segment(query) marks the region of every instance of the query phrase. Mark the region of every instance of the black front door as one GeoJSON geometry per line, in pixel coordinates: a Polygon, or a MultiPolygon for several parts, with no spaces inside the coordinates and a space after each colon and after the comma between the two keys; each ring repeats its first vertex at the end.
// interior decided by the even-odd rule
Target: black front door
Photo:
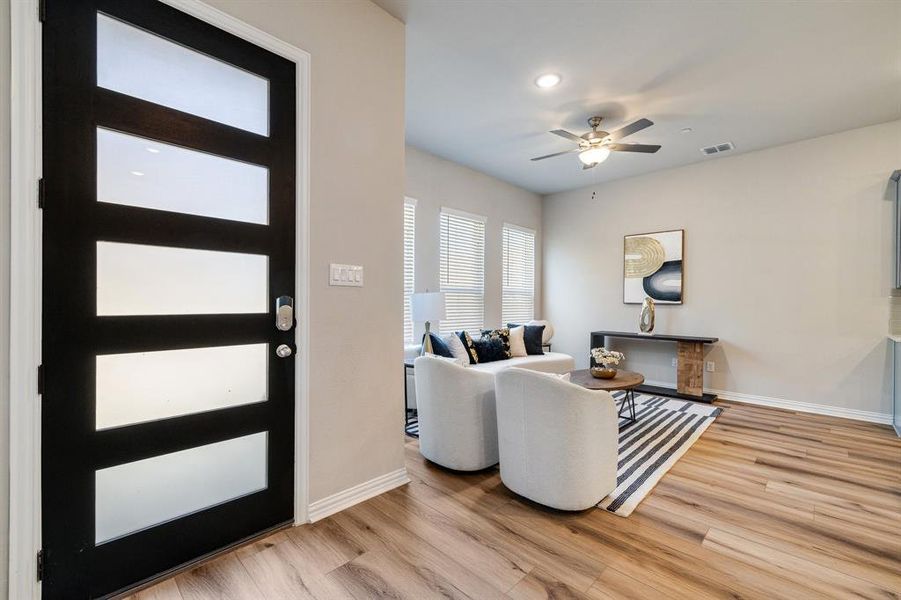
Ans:
{"type": "Polygon", "coordinates": [[[295,290],[295,64],[164,4],[149,0],[47,0],[43,32],[43,181],[42,498],[45,598],[95,598],[124,590],[292,520],[294,491],[294,329],[289,307],[295,290]]]}

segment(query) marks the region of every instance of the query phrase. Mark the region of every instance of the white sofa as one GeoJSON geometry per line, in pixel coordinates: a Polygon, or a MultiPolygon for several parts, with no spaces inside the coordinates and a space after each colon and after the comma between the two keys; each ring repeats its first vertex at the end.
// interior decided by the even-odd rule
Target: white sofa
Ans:
{"type": "Polygon", "coordinates": [[[468,368],[455,361],[429,356],[415,358],[415,382],[418,399],[419,433],[419,448],[422,455],[429,460],[447,468],[464,471],[480,470],[498,464],[497,427],[495,405],[495,378],[492,373],[468,368]]]}
{"type": "MultiPolygon", "coordinates": [[[[545,355],[532,355],[524,357],[516,357],[505,360],[466,366],[465,368],[493,374],[510,367],[516,367],[538,371],[561,374],[572,371],[575,367],[573,357],[566,354],[555,352],[545,352],[545,355]]],[[[406,369],[407,403],[408,408],[417,408],[417,399],[414,381],[414,371],[406,369]]],[[[406,345],[405,350],[405,358],[414,359],[420,355],[420,345],[406,345]]]]}
{"type": "Polygon", "coordinates": [[[583,510],[595,505],[616,487],[618,451],[618,422],[614,398],[607,392],[589,390],[566,381],[520,368],[502,370],[495,377],[500,473],[503,483],[514,492],[543,505],[562,510],[583,510]]]}

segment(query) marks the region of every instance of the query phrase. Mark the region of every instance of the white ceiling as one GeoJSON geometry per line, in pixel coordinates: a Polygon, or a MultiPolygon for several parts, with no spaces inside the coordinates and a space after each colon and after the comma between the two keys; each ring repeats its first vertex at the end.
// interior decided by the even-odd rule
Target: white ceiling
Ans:
{"type": "Polygon", "coordinates": [[[698,148],[727,141],[737,148],[726,156],[901,118],[901,2],[896,0],[841,2],[736,1],[732,2],[374,0],[406,24],[406,137],[409,144],[539,193],[549,193],[705,160],[698,148]],[[622,141],[663,144],[657,154],[615,153],[596,169],[582,171],[576,154],[534,163],[529,158],[570,148],[566,141],[546,132],[561,127],[580,134],[588,130],[585,120],[594,113],[606,117],[601,129],[612,130],[643,116],[656,124],[622,141]],[[548,91],[537,88],[532,81],[545,71],[562,74],[562,84],[548,91]]]}

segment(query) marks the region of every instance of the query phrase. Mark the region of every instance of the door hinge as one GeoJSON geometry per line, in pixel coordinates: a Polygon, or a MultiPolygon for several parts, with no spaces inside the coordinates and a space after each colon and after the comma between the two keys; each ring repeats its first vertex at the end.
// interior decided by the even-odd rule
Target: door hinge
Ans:
{"type": "Polygon", "coordinates": [[[44,179],[40,178],[38,181],[38,206],[41,210],[45,207],[45,203],[46,193],[44,179]]]}
{"type": "Polygon", "coordinates": [[[37,581],[42,581],[44,574],[44,550],[42,549],[37,552],[36,559],[36,577],[37,581]]]}
{"type": "Polygon", "coordinates": [[[46,19],[46,0],[39,0],[38,9],[38,16],[40,23],[44,23],[46,19]]]}
{"type": "Polygon", "coordinates": [[[43,365],[39,365],[37,373],[37,386],[38,394],[43,396],[44,390],[44,376],[43,365]]]}

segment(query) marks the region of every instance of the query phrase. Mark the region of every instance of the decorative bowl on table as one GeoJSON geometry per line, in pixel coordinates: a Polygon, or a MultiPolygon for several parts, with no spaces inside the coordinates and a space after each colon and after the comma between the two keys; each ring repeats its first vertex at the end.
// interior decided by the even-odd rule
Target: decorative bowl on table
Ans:
{"type": "Polygon", "coordinates": [[[591,367],[590,372],[593,377],[601,379],[612,379],[616,376],[617,372],[617,368],[602,366],[595,367],[591,367]]]}
{"type": "Polygon", "coordinates": [[[617,373],[615,366],[625,359],[625,355],[619,352],[600,347],[591,349],[590,355],[593,362],[590,368],[590,372],[593,377],[601,379],[611,379],[615,377],[617,373]]]}

